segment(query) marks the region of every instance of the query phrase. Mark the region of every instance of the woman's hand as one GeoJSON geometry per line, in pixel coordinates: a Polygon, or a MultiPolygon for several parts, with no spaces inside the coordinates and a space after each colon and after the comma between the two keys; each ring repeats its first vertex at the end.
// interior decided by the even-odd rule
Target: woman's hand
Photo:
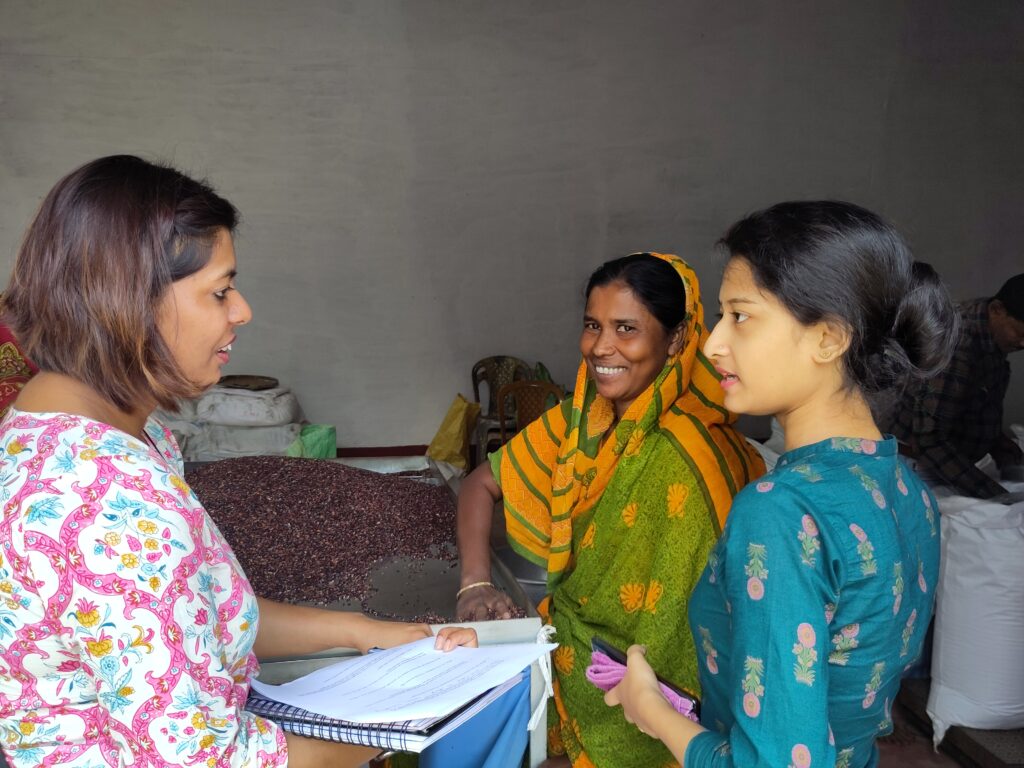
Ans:
{"type": "Polygon", "coordinates": [[[503,496],[494,478],[488,463],[484,462],[463,479],[460,487],[457,504],[456,538],[461,563],[460,580],[461,593],[457,595],[456,621],[485,620],[489,618],[489,610],[493,612],[490,617],[511,618],[512,603],[508,596],[488,585],[491,579],[490,540],[494,507],[503,496]]]}
{"type": "MultiPolygon", "coordinates": [[[[434,636],[430,626],[426,624],[384,621],[364,617],[368,625],[359,642],[358,649],[363,653],[374,647],[383,649],[397,646],[434,636]]],[[[457,646],[478,647],[476,631],[471,628],[457,627],[444,627],[438,633],[435,643],[435,648],[446,651],[450,650],[457,646]]]]}
{"type": "Polygon", "coordinates": [[[665,708],[674,712],[673,708],[661,693],[655,673],[645,658],[646,650],[644,646],[634,644],[627,650],[627,671],[622,681],[604,695],[605,703],[609,706],[621,705],[626,720],[636,725],[641,732],[656,737],[657,731],[657,715],[664,713],[665,708]]]}
{"type": "Polygon", "coordinates": [[[475,630],[467,627],[446,626],[440,629],[436,635],[435,644],[435,649],[447,652],[459,646],[469,647],[474,648],[478,647],[478,638],[475,630]]]}
{"type": "MultiPolygon", "coordinates": [[[[372,648],[388,648],[434,636],[428,624],[376,620],[360,613],[286,604],[259,598],[260,619],[255,648],[258,657],[263,659],[317,652],[338,647],[355,648],[364,654],[372,648]]],[[[453,627],[441,631],[445,638],[452,637],[454,642],[443,649],[448,650],[455,645],[476,645],[476,635],[473,630],[453,627]]]]}
{"type": "Polygon", "coordinates": [[[492,586],[481,585],[472,588],[463,593],[457,602],[456,611],[456,621],[482,621],[492,617],[500,619],[510,619],[515,605],[509,595],[492,586]]]}
{"type": "Polygon", "coordinates": [[[604,695],[605,703],[610,706],[621,705],[626,720],[636,725],[642,733],[662,741],[680,764],[685,764],[685,752],[690,741],[704,729],[674,709],[661,692],[657,677],[645,658],[646,650],[644,646],[634,644],[627,650],[627,671],[622,681],[604,695]]]}

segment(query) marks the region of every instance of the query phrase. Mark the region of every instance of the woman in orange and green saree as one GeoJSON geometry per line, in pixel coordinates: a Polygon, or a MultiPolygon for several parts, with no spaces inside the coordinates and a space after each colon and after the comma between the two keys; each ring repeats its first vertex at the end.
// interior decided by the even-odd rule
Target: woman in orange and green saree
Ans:
{"type": "Polygon", "coordinates": [[[667,749],[609,712],[598,689],[585,679],[593,636],[621,648],[640,642],[651,649],[648,659],[659,674],[681,688],[700,693],[694,643],[686,622],[688,598],[720,533],[734,494],[765,469],[758,455],[731,425],[735,418],[724,408],[717,374],[701,351],[707,335],[696,275],[684,261],[668,254],[635,254],[605,263],[589,278],[580,344],[582,356],[573,397],[546,412],[465,478],[459,495],[457,532],[462,569],[457,611],[459,621],[509,615],[510,598],[490,584],[489,534],[494,504],[502,500],[509,540],[518,553],[547,569],[547,593],[537,610],[555,629],[555,705],[549,708],[549,764],[626,768],[676,765],[667,749]]]}

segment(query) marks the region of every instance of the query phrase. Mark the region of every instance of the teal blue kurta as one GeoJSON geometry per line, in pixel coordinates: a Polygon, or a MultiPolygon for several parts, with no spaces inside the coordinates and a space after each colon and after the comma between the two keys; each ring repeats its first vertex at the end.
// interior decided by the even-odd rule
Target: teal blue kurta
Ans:
{"type": "Polygon", "coordinates": [[[694,739],[686,754],[685,768],[711,766],[830,767],[858,768],[877,765],[876,737],[891,730],[890,713],[903,671],[918,657],[932,614],[939,559],[939,533],[936,503],[930,492],[899,458],[895,438],[879,441],[836,438],[786,452],[774,470],[736,495],[728,522],[690,601],[690,625],[696,641],[703,694],[702,724],[710,730],[694,739]]]}

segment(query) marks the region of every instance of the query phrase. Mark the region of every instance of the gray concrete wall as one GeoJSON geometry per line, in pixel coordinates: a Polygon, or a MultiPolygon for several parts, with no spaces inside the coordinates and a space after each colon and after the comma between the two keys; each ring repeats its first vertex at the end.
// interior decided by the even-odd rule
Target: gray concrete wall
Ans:
{"type": "MultiPolygon", "coordinates": [[[[0,268],[5,274],[35,205],[60,175],[95,156],[124,151],[172,162],[209,180],[241,208],[245,221],[238,242],[242,287],[256,315],[239,337],[230,372],[275,375],[296,390],[310,420],[336,424],[343,447],[428,442],[456,391],[470,392],[469,368],[479,357],[500,352],[545,362],[561,382],[572,384],[583,283],[594,265],[634,250],[663,250],[688,256],[704,277],[705,293],[716,296],[721,264],[711,244],[741,213],[787,198],[830,196],[861,202],[896,221],[922,258],[938,266],[959,298],[991,293],[1007,276],[1024,268],[1020,244],[1024,238],[1024,5],[1018,0],[904,0],[751,2],[566,0],[505,3],[431,0],[154,2],[0,0],[0,268]]],[[[1024,421],[1024,372],[1018,371],[1008,405],[1009,417],[1024,421]]]]}

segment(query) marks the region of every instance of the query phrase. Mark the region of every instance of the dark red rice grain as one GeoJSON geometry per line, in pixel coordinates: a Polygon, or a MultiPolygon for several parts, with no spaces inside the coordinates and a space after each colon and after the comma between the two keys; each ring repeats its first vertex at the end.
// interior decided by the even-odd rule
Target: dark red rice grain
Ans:
{"type": "Polygon", "coordinates": [[[258,595],[284,601],[327,604],[343,599],[366,600],[371,590],[368,576],[375,563],[387,557],[436,558],[455,562],[455,507],[448,488],[320,460],[259,456],[223,460],[196,467],[187,473],[187,481],[231,545],[258,595]]]}

